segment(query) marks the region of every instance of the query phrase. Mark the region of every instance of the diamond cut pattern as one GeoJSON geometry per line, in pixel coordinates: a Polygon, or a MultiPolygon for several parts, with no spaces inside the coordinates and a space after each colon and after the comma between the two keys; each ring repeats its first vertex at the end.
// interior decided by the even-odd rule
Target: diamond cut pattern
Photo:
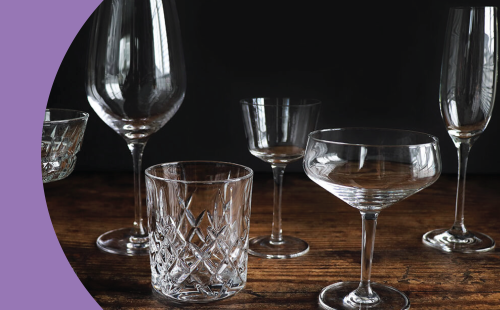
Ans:
{"type": "MultiPolygon", "coordinates": [[[[41,165],[43,182],[46,183],[63,179],[69,175],[74,169],[76,162],[76,153],[79,152],[86,127],[87,119],[85,118],[54,122],[50,122],[50,116],[43,124],[41,143],[41,165]]],[[[50,114],[54,112],[45,112],[50,114]]]]}
{"type": "Polygon", "coordinates": [[[150,256],[153,287],[159,291],[171,297],[179,299],[217,299],[232,295],[244,287],[247,278],[248,238],[250,212],[251,178],[237,188],[226,186],[217,189],[220,185],[211,185],[206,188],[192,190],[193,185],[163,182],[147,178],[148,186],[147,198],[148,204],[148,218],[150,229],[150,256]]]}

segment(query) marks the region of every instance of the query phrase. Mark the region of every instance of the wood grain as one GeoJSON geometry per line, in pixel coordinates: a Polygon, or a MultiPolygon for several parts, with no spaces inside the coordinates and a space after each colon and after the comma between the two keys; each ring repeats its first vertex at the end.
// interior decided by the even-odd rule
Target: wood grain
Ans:
{"type": "MultiPolygon", "coordinates": [[[[204,305],[178,305],[151,292],[149,257],[130,257],[108,254],[96,249],[95,240],[101,233],[113,229],[130,226],[133,220],[133,196],[132,175],[125,173],[75,173],[66,179],[45,185],[46,200],[56,234],[67,258],[82,283],[103,309],[319,309],[317,299],[322,288],[338,281],[359,281],[360,264],[361,220],[359,213],[311,181],[303,174],[285,174],[283,194],[283,232],[306,240],[310,245],[310,251],[302,257],[285,260],[270,260],[249,256],[247,287],[243,291],[228,299],[204,305]]],[[[421,241],[422,234],[432,229],[452,226],[456,185],[456,176],[443,175],[434,185],[382,212],[378,221],[372,280],[399,288],[411,299],[412,309],[500,309],[500,250],[482,254],[446,254],[424,246],[421,241]]],[[[469,229],[484,232],[500,242],[499,220],[500,176],[468,176],[466,197],[466,224],[469,229]]],[[[259,173],[254,179],[250,237],[270,233],[272,217],[272,175],[259,173]]]]}

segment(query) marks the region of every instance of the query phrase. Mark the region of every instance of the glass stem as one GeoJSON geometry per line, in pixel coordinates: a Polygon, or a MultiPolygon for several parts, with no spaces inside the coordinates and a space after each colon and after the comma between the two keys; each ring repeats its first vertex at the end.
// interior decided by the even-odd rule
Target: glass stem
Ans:
{"type": "Polygon", "coordinates": [[[361,212],[362,220],[362,241],[361,264],[361,272],[360,283],[357,289],[353,292],[356,297],[352,299],[357,303],[375,303],[379,301],[379,298],[375,292],[371,289],[371,271],[375,238],[377,220],[379,213],[377,212],[361,212]]]}
{"type": "Polygon", "coordinates": [[[274,181],[274,195],[273,218],[271,240],[272,243],[279,243],[283,241],[282,234],[281,208],[282,192],[282,187],[283,177],[286,165],[282,164],[271,164],[272,168],[274,181]]]}
{"type": "Polygon", "coordinates": [[[455,144],[457,148],[458,156],[458,172],[457,189],[456,198],[455,219],[454,223],[452,227],[449,232],[453,235],[460,238],[460,237],[465,238],[469,234],[465,226],[464,221],[465,188],[466,184],[466,172],[468,159],[470,150],[473,142],[469,139],[460,140],[455,138],[455,144]]]}
{"type": "MultiPolygon", "coordinates": [[[[134,188],[135,210],[135,216],[133,226],[133,235],[138,238],[142,238],[146,237],[146,231],[143,224],[142,211],[141,184],[141,176],[142,162],[143,152],[147,141],[133,141],[128,143],[128,147],[131,152],[133,160],[134,182],[134,188]]],[[[139,242],[141,240],[136,240],[139,242]]]]}

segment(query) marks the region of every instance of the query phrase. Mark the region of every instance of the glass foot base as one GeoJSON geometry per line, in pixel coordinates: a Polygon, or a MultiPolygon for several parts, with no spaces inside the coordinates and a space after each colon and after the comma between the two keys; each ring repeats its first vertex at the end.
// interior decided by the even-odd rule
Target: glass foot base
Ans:
{"type": "Polygon", "coordinates": [[[495,241],[487,235],[476,232],[469,232],[469,235],[462,237],[457,237],[449,233],[449,229],[438,229],[426,233],[423,237],[422,240],[425,245],[447,252],[476,253],[489,251],[494,249],[495,245],[495,241]]]}
{"type": "Polygon", "coordinates": [[[275,259],[281,259],[292,258],[297,257],[303,255],[308,252],[309,246],[306,242],[300,239],[294,237],[288,236],[282,236],[283,240],[280,242],[272,242],[270,236],[261,236],[249,240],[249,254],[260,257],[264,258],[275,259]]]}
{"type": "Polygon", "coordinates": [[[392,287],[376,283],[370,283],[373,290],[378,296],[378,301],[374,303],[354,303],[350,297],[352,292],[358,288],[360,282],[339,282],[326,287],[322,290],[319,296],[319,303],[323,309],[342,310],[401,310],[410,308],[410,301],[406,295],[392,287]]]}
{"type": "Polygon", "coordinates": [[[149,239],[147,235],[143,236],[133,236],[133,228],[122,228],[120,229],[114,230],[107,232],[103,234],[98,238],[96,243],[99,249],[109,253],[116,254],[132,256],[141,255],[149,255],[149,239]]]}

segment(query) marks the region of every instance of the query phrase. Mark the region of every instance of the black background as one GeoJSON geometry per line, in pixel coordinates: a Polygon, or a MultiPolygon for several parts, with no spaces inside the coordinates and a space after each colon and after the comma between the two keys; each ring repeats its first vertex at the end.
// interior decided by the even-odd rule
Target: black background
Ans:
{"type": "MultiPolygon", "coordinates": [[[[435,1],[372,2],[296,1],[231,1],[179,0],[177,4],[182,36],[187,74],[187,90],[185,100],[176,115],[159,131],[151,136],[144,153],[143,168],[159,163],[182,160],[217,160],[239,163],[250,167],[256,171],[270,171],[270,166],[251,155],[247,149],[239,103],[240,98],[256,96],[295,96],[321,99],[322,105],[318,128],[364,126],[416,130],[439,136],[444,173],[456,173],[457,165],[456,149],[446,131],[439,109],[438,96],[443,36],[449,7],[460,5],[490,5],[495,3],[472,1],[435,1]]],[[[76,169],[82,171],[132,171],[132,159],[124,140],[103,122],[92,110],[87,100],[84,87],[86,54],[91,23],[89,19],[79,32],[68,51],[56,76],[47,106],[87,111],[90,116],[76,169]]],[[[472,149],[468,169],[468,173],[500,173],[499,148],[500,112],[494,111],[490,124],[472,149]]],[[[287,171],[303,172],[300,160],[289,165],[287,171]]]]}

